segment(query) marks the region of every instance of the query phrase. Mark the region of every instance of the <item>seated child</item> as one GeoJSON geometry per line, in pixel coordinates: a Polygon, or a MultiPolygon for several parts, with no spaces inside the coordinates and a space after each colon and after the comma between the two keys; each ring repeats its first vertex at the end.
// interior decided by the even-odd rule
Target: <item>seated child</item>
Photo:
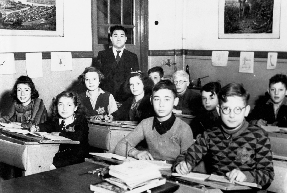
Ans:
{"type": "Polygon", "coordinates": [[[262,126],[266,126],[268,124],[275,125],[281,127],[287,127],[287,101],[285,95],[286,97],[287,91],[287,76],[283,74],[276,74],[276,75],[269,79],[269,87],[268,91],[270,96],[269,100],[263,104],[259,104],[255,106],[248,118],[249,122],[253,125],[256,125],[260,127],[262,126]]]}
{"type": "Polygon", "coordinates": [[[39,94],[35,87],[34,83],[33,83],[32,79],[27,76],[20,76],[16,81],[13,88],[11,95],[14,101],[8,113],[0,118],[0,122],[10,123],[15,124],[15,127],[20,126],[24,128],[30,128],[33,124],[37,125],[46,121],[47,117],[47,112],[44,104],[42,99],[38,98],[39,94]]]}
{"type": "Polygon", "coordinates": [[[155,85],[157,83],[163,78],[164,74],[163,68],[159,66],[156,66],[148,70],[148,74],[151,79],[152,79],[155,85]]]}
{"type": "Polygon", "coordinates": [[[84,162],[84,158],[88,155],[88,123],[86,117],[84,116],[83,109],[81,105],[80,101],[77,95],[72,92],[65,91],[57,95],[56,99],[53,101],[52,114],[51,120],[49,120],[44,123],[38,125],[31,128],[31,132],[39,131],[42,132],[56,132],[61,136],[66,137],[75,141],[79,141],[81,144],[61,144],[58,151],[55,156],[53,160],[53,164],[51,169],[62,167],[78,163],[84,162]]]}
{"type": "Polygon", "coordinates": [[[174,107],[173,113],[178,114],[182,114],[197,115],[202,107],[201,104],[201,98],[200,94],[197,93],[188,88],[188,87],[190,83],[189,79],[189,75],[183,70],[177,70],[173,75],[173,81],[176,87],[178,98],[179,96],[179,101],[178,105],[174,107]]]}
{"type": "Polygon", "coordinates": [[[79,95],[81,102],[84,107],[85,108],[87,117],[92,118],[99,120],[101,120],[106,117],[117,111],[117,105],[113,95],[108,92],[103,91],[99,86],[102,79],[104,79],[104,75],[98,70],[94,67],[87,67],[84,71],[79,77],[78,79],[86,86],[86,92],[82,93],[79,95]]]}
{"type": "Polygon", "coordinates": [[[274,173],[270,140],[266,132],[262,129],[258,127],[250,127],[248,122],[245,119],[250,110],[250,106],[248,104],[249,95],[241,84],[231,83],[222,88],[218,95],[219,101],[219,105],[217,108],[221,118],[221,126],[215,127],[211,130],[204,132],[187,151],[179,156],[174,164],[172,169],[181,174],[188,174],[205,156],[209,155],[210,159],[211,173],[218,175],[225,176],[232,182],[237,181],[255,182],[265,188],[271,183],[274,178],[274,173]]]}
{"type": "Polygon", "coordinates": [[[124,156],[128,153],[128,156],[143,160],[159,160],[174,161],[177,156],[188,148],[193,142],[193,137],[192,132],[189,126],[183,121],[179,118],[175,117],[172,112],[173,106],[177,104],[178,100],[176,96],[176,89],[174,84],[169,80],[162,80],[154,86],[151,99],[156,115],[152,117],[145,119],[128,135],[117,144],[115,151],[115,153],[124,156]],[[141,151],[135,148],[138,143],[143,140],[144,138],[147,142],[148,150],[146,151],[141,151]]]}
{"type": "Polygon", "coordinates": [[[112,114],[114,120],[127,121],[135,121],[139,122],[144,119],[150,117],[154,115],[154,111],[152,106],[150,100],[151,91],[153,86],[153,82],[149,77],[144,74],[140,72],[132,72],[126,83],[127,90],[131,92],[133,96],[127,99],[120,107],[116,112],[112,114]]]}
{"type": "Polygon", "coordinates": [[[216,108],[218,104],[218,94],[221,88],[221,86],[219,82],[211,82],[206,84],[201,88],[201,92],[202,102],[204,108],[198,115],[198,116],[193,119],[190,126],[191,126],[193,133],[194,138],[196,138],[198,134],[201,134],[208,129],[210,129],[218,122],[219,116],[218,112],[217,112],[216,108]]]}

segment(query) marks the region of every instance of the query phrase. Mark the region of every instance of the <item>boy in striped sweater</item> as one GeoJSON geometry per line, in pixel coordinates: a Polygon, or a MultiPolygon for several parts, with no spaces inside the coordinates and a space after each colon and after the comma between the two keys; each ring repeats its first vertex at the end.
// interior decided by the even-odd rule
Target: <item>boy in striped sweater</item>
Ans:
{"type": "Polygon", "coordinates": [[[185,152],[177,157],[176,161],[173,166],[173,170],[181,174],[188,174],[206,155],[210,155],[211,173],[226,176],[232,182],[236,181],[243,182],[243,181],[256,183],[260,185],[264,188],[268,187],[274,178],[274,173],[270,140],[266,132],[257,126],[251,127],[245,119],[250,110],[250,106],[247,103],[250,96],[241,84],[231,83],[222,88],[219,94],[219,105],[217,109],[221,118],[221,124],[215,126],[212,130],[204,132],[204,134],[185,152]]]}

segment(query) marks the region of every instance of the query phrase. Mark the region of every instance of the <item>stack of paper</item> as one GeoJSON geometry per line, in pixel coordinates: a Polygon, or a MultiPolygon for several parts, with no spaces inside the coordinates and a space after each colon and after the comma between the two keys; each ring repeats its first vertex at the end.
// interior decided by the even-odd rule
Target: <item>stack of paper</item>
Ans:
{"type": "Polygon", "coordinates": [[[114,177],[117,178],[130,189],[137,187],[141,184],[145,183],[151,180],[156,179],[162,178],[162,176],[159,170],[156,165],[155,165],[143,160],[139,160],[135,161],[125,162],[119,165],[111,165],[109,169],[109,174],[114,177]]]}

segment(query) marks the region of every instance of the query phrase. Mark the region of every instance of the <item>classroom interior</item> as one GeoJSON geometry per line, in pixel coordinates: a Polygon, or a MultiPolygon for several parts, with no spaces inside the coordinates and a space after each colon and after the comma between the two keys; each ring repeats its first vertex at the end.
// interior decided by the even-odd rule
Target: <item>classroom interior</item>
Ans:
{"type": "MultiPolygon", "coordinates": [[[[269,78],[276,74],[287,72],[287,11],[287,0],[273,0],[280,3],[279,38],[257,38],[253,39],[241,38],[222,39],[218,37],[219,30],[220,0],[135,0],[141,10],[139,15],[136,19],[142,19],[142,23],[135,20],[135,24],[140,28],[145,37],[140,40],[143,50],[136,50],[140,54],[140,67],[143,72],[154,66],[162,66],[167,77],[171,76],[175,70],[185,70],[188,65],[191,81],[203,77],[201,85],[214,81],[219,81],[223,85],[232,82],[242,83],[251,94],[250,104],[253,108],[260,96],[264,96],[267,90],[269,78]],[[239,73],[240,52],[254,52],[254,73],[239,73]],[[213,66],[211,62],[212,51],[229,51],[228,64],[223,67],[213,66]],[[271,70],[267,68],[267,57],[269,52],[279,53],[276,68],[271,70]]],[[[48,110],[52,102],[52,98],[64,90],[70,89],[75,86],[78,76],[83,72],[85,68],[91,65],[99,50],[103,49],[103,45],[98,45],[95,39],[97,26],[95,12],[95,0],[69,0],[64,2],[63,11],[63,18],[64,36],[34,36],[24,35],[18,36],[0,35],[0,53],[14,53],[16,74],[0,74],[0,109],[5,111],[9,104],[6,102],[10,92],[17,78],[22,75],[27,75],[26,66],[26,53],[42,53],[43,77],[33,79],[40,96],[48,110]],[[71,52],[73,70],[67,71],[51,71],[51,52],[71,52]]],[[[284,169],[283,178],[287,180],[287,166],[286,162],[282,165],[284,169]]]]}

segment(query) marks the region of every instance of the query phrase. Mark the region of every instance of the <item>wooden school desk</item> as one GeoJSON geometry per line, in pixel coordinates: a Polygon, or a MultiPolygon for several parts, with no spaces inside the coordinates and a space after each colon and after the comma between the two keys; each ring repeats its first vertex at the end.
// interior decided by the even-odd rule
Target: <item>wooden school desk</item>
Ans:
{"type": "Polygon", "coordinates": [[[122,122],[118,121],[116,122],[111,123],[99,122],[90,122],[89,125],[89,145],[96,148],[104,150],[105,152],[109,152],[113,153],[118,142],[126,136],[135,128],[135,124],[129,125],[122,124],[126,122],[122,122]]]}
{"type": "MultiPolygon", "coordinates": [[[[91,193],[90,188],[90,184],[98,183],[102,180],[95,174],[93,175],[86,172],[100,168],[104,166],[88,162],[84,162],[82,163],[73,165],[61,168],[24,177],[16,178],[9,180],[1,182],[0,191],[7,193],[19,193],[17,192],[26,193],[80,193],[91,193]]],[[[151,190],[152,193],[170,193],[174,192],[178,189],[179,185],[173,183],[167,182],[166,184],[152,189],[151,190]]]]}
{"type": "MultiPolygon", "coordinates": [[[[4,132],[1,129],[0,134],[0,161],[9,165],[17,167],[24,170],[23,175],[25,176],[45,171],[49,171],[55,155],[58,151],[59,147],[59,144],[64,142],[58,142],[46,140],[41,143],[37,141],[34,137],[28,137],[20,134],[4,132]]],[[[70,141],[73,143],[80,143],[75,141],[70,141]]]]}

